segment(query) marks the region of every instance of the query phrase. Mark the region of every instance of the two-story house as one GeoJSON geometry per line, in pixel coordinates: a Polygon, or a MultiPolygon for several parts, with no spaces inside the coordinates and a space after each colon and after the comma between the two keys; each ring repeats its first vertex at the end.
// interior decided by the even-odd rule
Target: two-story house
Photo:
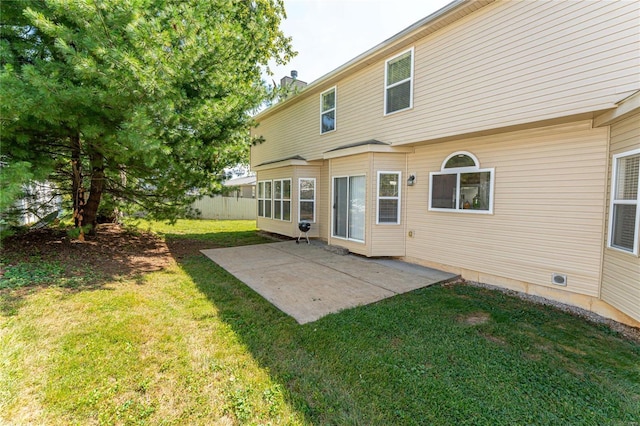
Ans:
{"type": "Polygon", "coordinates": [[[259,113],[252,134],[265,140],[251,149],[251,168],[257,172],[258,228],[295,237],[301,220],[312,222],[310,235],[364,256],[390,256],[460,274],[466,278],[576,305],[628,324],[640,325],[639,190],[640,138],[640,1],[523,1],[457,0],[315,81],[295,95],[259,113]]]}

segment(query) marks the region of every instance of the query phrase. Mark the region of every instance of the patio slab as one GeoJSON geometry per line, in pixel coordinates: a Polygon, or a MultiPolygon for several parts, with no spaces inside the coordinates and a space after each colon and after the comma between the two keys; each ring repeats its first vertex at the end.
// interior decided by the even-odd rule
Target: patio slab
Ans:
{"type": "Polygon", "coordinates": [[[303,324],[317,320],[326,315],[350,308],[373,303],[392,296],[456,278],[454,274],[390,259],[370,259],[352,255],[342,255],[325,250],[321,244],[296,244],[292,241],[267,244],[202,250],[202,253],[247,285],[283,312],[293,317],[298,323],[303,324]]]}

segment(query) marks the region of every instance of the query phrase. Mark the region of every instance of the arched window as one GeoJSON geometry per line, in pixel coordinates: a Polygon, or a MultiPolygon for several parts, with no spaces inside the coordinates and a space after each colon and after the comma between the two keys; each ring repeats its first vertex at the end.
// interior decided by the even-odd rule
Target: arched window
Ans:
{"type": "Polygon", "coordinates": [[[472,167],[479,168],[478,161],[473,155],[467,152],[457,152],[450,155],[444,160],[441,170],[447,169],[467,167],[472,167]]]}
{"type": "Polygon", "coordinates": [[[430,172],[430,187],[429,210],[438,211],[450,211],[476,213],[493,213],[493,194],[494,168],[481,169],[478,159],[471,153],[464,151],[457,151],[448,156],[442,163],[440,172],[430,172]]]}

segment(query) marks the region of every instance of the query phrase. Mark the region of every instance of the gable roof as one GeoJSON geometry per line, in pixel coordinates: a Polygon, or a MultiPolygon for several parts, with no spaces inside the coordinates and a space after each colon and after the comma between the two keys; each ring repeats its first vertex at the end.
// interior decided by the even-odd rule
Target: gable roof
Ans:
{"type": "Polygon", "coordinates": [[[400,49],[411,45],[417,40],[437,31],[465,17],[475,11],[495,1],[496,0],[455,0],[444,7],[413,24],[400,32],[363,53],[332,71],[312,82],[296,94],[258,113],[254,118],[259,121],[279,111],[308,97],[318,93],[325,88],[333,84],[347,75],[358,71],[388,56],[400,49]]]}

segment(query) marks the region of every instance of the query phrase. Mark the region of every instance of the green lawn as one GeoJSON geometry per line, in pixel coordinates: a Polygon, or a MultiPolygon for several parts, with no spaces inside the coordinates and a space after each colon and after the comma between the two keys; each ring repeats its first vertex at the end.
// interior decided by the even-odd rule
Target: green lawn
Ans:
{"type": "MultiPolygon", "coordinates": [[[[125,278],[81,289],[50,285],[28,292],[16,308],[0,311],[0,424],[343,424],[512,425],[516,424],[637,425],[640,418],[640,344],[623,339],[613,331],[549,307],[534,305],[499,292],[459,284],[431,287],[330,316],[302,327],[195,250],[167,269],[130,280],[125,278]]],[[[153,230],[172,243],[219,246],[265,242],[249,221],[179,221],[173,228],[153,222],[139,225],[153,230]]],[[[2,298],[16,297],[11,291],[2,290],[2,298]]]]}

